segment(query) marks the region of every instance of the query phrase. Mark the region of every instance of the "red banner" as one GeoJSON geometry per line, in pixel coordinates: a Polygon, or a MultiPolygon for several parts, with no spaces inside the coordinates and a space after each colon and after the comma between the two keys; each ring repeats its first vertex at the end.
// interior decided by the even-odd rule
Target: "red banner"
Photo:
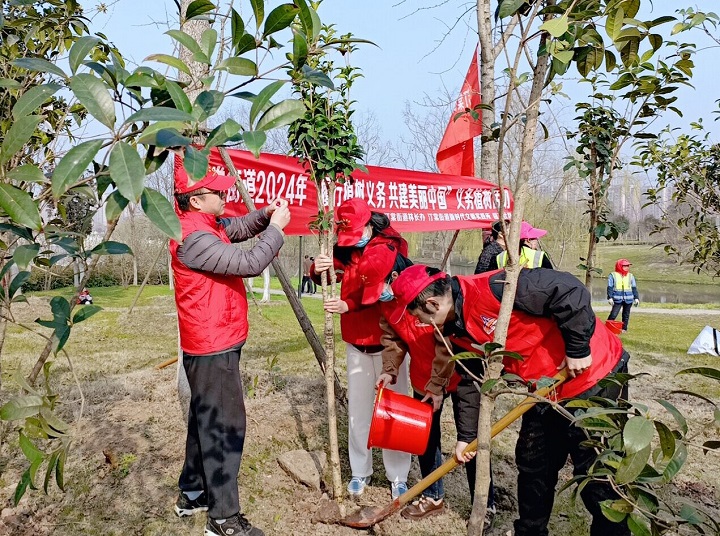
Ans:
{"type": "Polygon", "coordinates": [[[482,134],[482,119],[475,120],[467,113],[455,119],[458,114],[478,106],[481,102],[478,72],[477,47],[468,71],[445,132],[441,141],[436,157],[438,168],[441,173],[466,176],[475,176],[475,168],[473,138],[482,134]]]}
{"type": "MultiPolygon", "coordinates": [[[[464,177],[373,166],[367,166],[368,173],[354,172],[352,184],[338,184],[335,193],[335,207],[348,198],[359,197],[366,199],[372,210],[387,214],[396,230],[400,232],[422,232],[465,229],[486,228],[501,218],[510,219],[513,206],[512,194],[506,189],[503,196],[495,184],[472,177],[464,177]]],[[[258,160],[249,151],[227,150],[249,194],[258,208],[265,206],[278,196],[289,200],[292,219],[285,232],[290,235],[311,235],[310,224],[318,216],[318,198],[316,186],[295,158],[271,154],[262,154],[258,160]]],[[[225,215],[241,215],[247,212],[234,186],[227,194],[225,215]]],[[[229,174],[217,150],[213,148],[210,154],[210,170],[221,175],[229,174]]],[[[328,191],[323,189],[323,205],[327,207],[328,191]]]]}

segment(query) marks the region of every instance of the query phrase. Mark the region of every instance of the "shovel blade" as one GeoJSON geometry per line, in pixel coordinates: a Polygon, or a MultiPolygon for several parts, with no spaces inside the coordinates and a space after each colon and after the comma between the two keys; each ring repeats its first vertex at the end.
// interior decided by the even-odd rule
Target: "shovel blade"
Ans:
{"type": "Polygon", "coordinates": [[[368,528],[382,521],[400,509],[401,504],[396,500],[388,506],[380,507],[364,507],[357,511],[339,520],[339,524],[359,529],[368,528]]]}

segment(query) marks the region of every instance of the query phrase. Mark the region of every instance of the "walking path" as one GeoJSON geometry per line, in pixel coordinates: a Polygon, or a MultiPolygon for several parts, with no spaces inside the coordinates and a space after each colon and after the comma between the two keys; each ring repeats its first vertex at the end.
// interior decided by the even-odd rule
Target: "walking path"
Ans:
{"type": "MultiPolygon", "coordinates": [[[[699,315],[720,315],[720,309],[706,309],[684,308],[653,308],[652,304],[645,306],[641,304],[639,307],[634,307],[632,313],[633,314],[649,313],[652,314],[667,314],[688,316],[699,315]]],[[[593,304],[593,310],[601,316],[600,313],[608,313],[612,307],[606,304],[593,304]]],[[[318,292],[314,294],[303,293],[302,298],[322,299],[322,294],[318,288],[318,292]]],[[[271,289],[270,293],[276,295],[284,295],[283,290],[271,289]]],[[[253,287],[253,291],[262,294],[263,288],[253,287]]]]}

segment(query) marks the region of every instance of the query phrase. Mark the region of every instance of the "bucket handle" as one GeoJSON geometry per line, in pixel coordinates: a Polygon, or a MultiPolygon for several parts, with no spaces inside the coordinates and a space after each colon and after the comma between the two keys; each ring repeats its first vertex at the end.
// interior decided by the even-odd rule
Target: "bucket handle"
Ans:
{"type": "MultiPolygon", "coordinates": [[[[376,397],[375,404],[375,409],[379,406],[385,386],[383,384],[378,390],[376,397]]],[[[375,412],[375,411],[372,413],[378,413],[378,418],[381,418],[385,420],[391,420],[391,419],[390,415],[386,412],[375,412]]]]}

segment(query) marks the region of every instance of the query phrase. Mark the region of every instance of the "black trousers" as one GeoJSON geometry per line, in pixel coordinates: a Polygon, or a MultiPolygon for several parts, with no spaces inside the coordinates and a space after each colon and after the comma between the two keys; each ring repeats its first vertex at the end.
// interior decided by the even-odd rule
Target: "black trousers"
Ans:
{"type": "MultiPolygon", "coordinates": [[[[587,439],[581,428],[571,425],[568,419],[546,404],[537,404],[524,415],[516,447],[516,462],[518,470],[518,487],[519,519],[514,522],[515,536],[549,536],[547,526],[552,511],[558,475],[569,455],[574,466],[573,475],[585,475],[596,458],[596,453],[593,449],[580,446],[587,439]]],[[[630,536],[630,531],[625,522],[615,523],[607,519],[601,512],[600,502],[607,499],[618,499],[619,497],[607,482],[591,481],[582,490],[581,497],[592,518],[590,536],[630,536]]],[[[627,399],[627,390],[621,391],[617,385],[601,388],[595,387],[581,394],[577,398],[588,398],[594,396],[616,399],[621,396],[627,399]]],[[[624,352],[620,362],[613,372],[627,372],[628,353],[624,352]]]]}
{"type": "Polygon", "coordinates": [[[619,302],[621,303],[614,303],[611,310],[607,320],[615,320],[615,319],[622,308],[622,317],[623,330],[627,331],[628,327],[631,310],[633,303],[619,302]]]}
{"type": "Polygon", "coordinates": [[[208,516],[214,519],[229,518],[239,512],[238,478],[246,431],[246,418],[242,385],[239,368],[240,348],[207,356],[184,355],[183,363],[189,382],[191,393],[185,460],[179,480],[180,491],[206,491],[209,504],[208,516]]]}

